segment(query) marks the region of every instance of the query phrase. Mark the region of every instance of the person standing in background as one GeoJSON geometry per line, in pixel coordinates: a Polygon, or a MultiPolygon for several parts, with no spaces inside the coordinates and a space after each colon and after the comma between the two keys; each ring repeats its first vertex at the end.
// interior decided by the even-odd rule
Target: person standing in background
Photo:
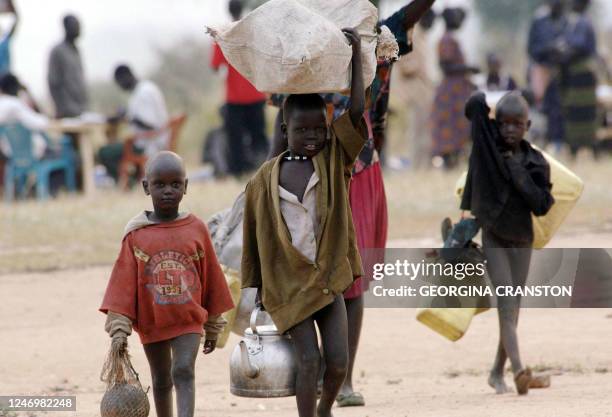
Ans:
{"type": "Polygon", "coordinates": [[[15,8],[12,0],[7,0],[5,5],[5,9],[0,12],[5,12],[12,13],[14,17],[14,21],[11,28],[7,31],[1,35],[0,42],[0,76],[9,73],[11,70],[10,45],[19,21],[19,16],[15,8]]]}
{"type": "MultiPolygon", "coordinates": [[[[227,116],[225,122],[225,127],[228,138],[228,168],[231,175],[238,176],[252,169],[256,168],[265,160],[269,150],[268,139],[265,132],[266,128],[264,110],[267,96],[260,92],[227,61],[219,45],[214,44],[211,66],[216,72],[221,66],[227,67],[226,88],[226,106],[227,116]],[[244,142],[246,136],[250,137],[250,148],[247,153],[244,142]],[[253,155],[252,159],[247,157],[253,155]]],[[[229,11],[234,21],[240,20],[242,14],[243,6],[241,0],[229,0],[229,11]]]]}
{"type": "Polygon", "coordinates": [[[565,136],[558,71],[561,58],[561,47],[567,28],[567,19],[564,13],[564,0],[546,0],[546,6],[537,11],[529,32],[528,45],[528,52],[530,60],[529,71],[529,79],[530,87],[534,93],[536,105],[547,118],[547,135],[549,140],[558,150],[564,141],[565,136]]]}
{"type": "Polygon", "coordinates": [[[503,64],[501,59],[498,54],[494,52],[487,53],[487,67],[488,71],[486,77],[485,84],[481,87],[488,91],[512,91],[517,89],[517,84],[511,75],[503,71],[503,64]]]}
{"type": "Polygon", "coordinates": [[[597,102],[596,90],[597,84],[597,78],[594,70],[597,56],[597,45],[596,34],[592,23],[586,12],[591,2],[590,0],[573,0],[572,9],[573,13],[569,17],[569,23],[565,37],[566,47],[562,61],[562,95],[563,113],[565,124],[566,141],[569,146],[572,156],[576,158],[579,148],[584,147],[591,148],[596,158],[597,102]]]}
{"type": "Polygon", "coordinates": [[[434,87],[430,65],[430,57],[427,34],[435,22],[435,13],[430,9],[423,16],[414,30],[412,36],[413,51],[397,62],[396,82],[398,86],[395,88],[403,106],[402,113],[404,113],[408,122],[408,134],[405,138],[409,145],[409,150],[410,165],[416,169],[426,168],[429,164],[430,159],[431,133],[429,127],[428,120],[433,101],[434,87]]]}
{"type": "Polygon", "coordinates": [[[461,8],[448,8],[443,11],[443,16],[446,26],[446,31],[439,43],[438,49],[440,66],[444,74],[443,79],[436,92],[434,102],[431,121],[432,123],[433,155],[442,157],[445,168],[450,169],[457,165],[460,156],[469,140],[470,126],[464,115],[464,105],[475,87],[469,79],[469,75],[478,72],[478,69],[466,65],[464,56],[460,45],[454,33],[461,28],[466,16],[465,10],[461,8]]]}
{"type": "Polygon", "coordinates": [[[63,25],[65,33],[65,39],[53,48],[50,55],[48,71],[48,85],[54,103],[57,118],[77,117],[87,110],[88,104],[88,99],[81,57],[75,41],[80,37],[80,22],[74,15],[68,15],[63,18],[63,25]]]}
{"type": "MultiPolygon", "coordinates": [[[[367,102],[364,116],[369,129],[368,138],[353,167],[351,184],[349,190],[349,198],[358,249],[366,266],[380,261],[381,254],[372,255],[367,249],[386,247],[388,224],[387,204],[381,165],[379,154],[383,149],[385,142],[392,70],[395,62],[388,60],[378,60],[375,77],[370,90],[370,98],[367,102]]],[[[346,378],[337,398],[337,407],[358,406],[365,406],[365,400],[362,394],[353,388],[353,372],[361,335],[364,311],[364,293],[369,289],[369,282],[366,276],[361,276],[343,293],[347,312],[349,359],[346,378]]],[[[399,57],[408,54],[412,49],[412,44],[406,35],[432,6],[435,0],[412,0],[385,19],[379,21],[379,26],[387,26],[395,37],[399,47],[399,57]]]]}

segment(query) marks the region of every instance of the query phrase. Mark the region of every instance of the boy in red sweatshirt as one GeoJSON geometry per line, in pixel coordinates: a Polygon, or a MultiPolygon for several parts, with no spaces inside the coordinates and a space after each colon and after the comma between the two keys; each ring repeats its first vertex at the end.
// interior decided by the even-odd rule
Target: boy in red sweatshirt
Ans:
{"type": "Polygon", "coordinates": [[[202,334],[206,333],[203,354],[211,353],[215,348],[217,336],[225,324],[220,314],[233,308],[229,290],[214,251],[207,228],[201,220],[189,213],[179,213],[178,208],[188,184],[182,159],[172,152],[160,152],[149,161],[143,183],[145,194],[152,197],[154,211],[145,211],[130,221],[126,227],[121,249],[106,290],[100,311],[107,314],[106,330],[112,338],[114,347],[124,349],[133,326],[140,338],[151,369],[155,406],[158,417],[172,417],[172,386],[176,387],[178,417],[193,417],[195,397],[194,370],[196,357],[202,334]]]}

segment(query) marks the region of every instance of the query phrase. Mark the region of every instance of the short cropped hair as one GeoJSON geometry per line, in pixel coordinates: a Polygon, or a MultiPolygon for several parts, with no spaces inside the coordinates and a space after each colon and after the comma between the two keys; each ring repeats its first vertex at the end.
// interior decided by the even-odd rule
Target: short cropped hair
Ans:
{"type": "Polygon", "coordinates": [[[169,151],[160,151],[151,157],[147,162],[145,166],[145,175],[147,178],[151,176],[155,169],[164,164],[171,164],[178,169],[182,171],[183,176],[186,176],[186,172],[183,159],[177,154],[173,152],[169,151]]]}
{"type": "Polygon", "coordinates": [[[498,103],[496,107],[496,118],[500,117],[504,110],[510,108],[514,110],[517,109],[521,112],[527,117],[529,116],[529,104],[520,91],[516,90],[517,91],[512,91],[502,97],[498,103]]]}
{"type": "Polygon", "coordinates": [[[126,76],[127,75],[133,75],[133,73],[129,66],[124,64],[122,64],[117,66],[114,72],[114,75],[115,79],[126,76]]]}
{"type": "Polygon", "coordinates": [[[71,14],[66,14],[62,19],[62,23],[65,29],[69,24],[70,24],[73,22],[79,23],[79,21],[77,17],[75,15],[71,14]]]}
{"type": "Polygon", "coordinates": [[[236,19],[239,19],[242,13],[243,9],[243,5],[241,0],[230,0],[228,4],[228,9],[230,13],[231,16],[236,19]]]}
{"type": "Polygon", "coordinates": [[[325,100],[318,94],[290,94],[285,100],[283,104],[283,109],[284,123],[288,122],[294,110],[308,111],[311,110],[320,110],[325,112],[326,108],[325,100]]]}
{"type": "Polygon", "coordinates": [[[21,85],[18,79],[14,74],[10,73],[6,73],[0,77],[0,91],[5,94],[13,96],[17,96],[20,89],[21,89],[21,85]]]}

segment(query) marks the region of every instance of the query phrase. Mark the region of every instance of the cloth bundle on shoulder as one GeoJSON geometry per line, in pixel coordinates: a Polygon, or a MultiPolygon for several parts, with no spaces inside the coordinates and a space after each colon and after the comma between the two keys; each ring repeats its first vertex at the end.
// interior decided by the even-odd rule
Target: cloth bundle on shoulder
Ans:
{"type": "Polygon", "coordinates": [[[376,49],[378,38],[376,27],[378,17],[376,8],[367,0],[271,0],[237,22],[221,28],[208,28],[209,32],[220,46],[225,56],[232,66],[253,84],[260,91],[270,93],[319,93],[345,91],[350,87],[350,68],[352,49],[340,28],[356,27],[362,38],[363,71],[365,85],[370,85],[374,78],[377,60],[376,49]]]}

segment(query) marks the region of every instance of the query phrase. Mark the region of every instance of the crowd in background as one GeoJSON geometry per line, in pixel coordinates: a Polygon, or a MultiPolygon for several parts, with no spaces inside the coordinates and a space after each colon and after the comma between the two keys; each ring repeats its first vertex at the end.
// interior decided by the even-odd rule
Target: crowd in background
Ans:
{"type": "MultiPolygon", "coordinates": [[[[430,10],[410,32],[412,52],[399,60],[393,79],[396,112],[408,128],[401,140],[406,143],[401,149],[408,149],[408,155],[394,156],[387,161],[391,167],[420,169],[434,166],[452,168],[465,161],[469,150],[469,124],[463,113],[465,102],[474,90],[500,93],[520,89],[532,107],[531,117],[533,125],[530,138],[543,146],[550,145],[556,154],[566,147],[574,158],[582,147],[590,149],[596,158],[599,148],[595,133],[604,121],[596,97],[597,79],[595,67],[604,62],[598,54],[596,33],[588,13],[591,0],[543,0],[532,20],[525,52],[529,63],[523,74],[510,74],[506,69],[500,52],[493,49],[486,53],[485,66],[481,68],[467,62],[459,34],[467,17],[467,10],[460,8],[447,8],[436,13],[430,10]],[[432,49],[432,28],[437,20],[442,20],[445,28],[443,35],[432,49]],[[441,71],[442,77],[438,84],[434,73],[441,71]],[[431,61],[436,61],[439,69],[432,68],[431,61]]],[[[238,101],[232,92],[246,81],[245,94],[251,94],[252,86],[228,65],[227,86],[227,104],[223,110],[225,131],[230,135],[228,142],[230,149],[227,158],[230,165],[243,157],[236,155],[242,145],[244,155],[261,155],[264,148],[259,142],[261,128],[252,126],[236,110],[228,111],[238,101]],[[238,140],[238,129],[242,130],[242,140],[238,140]]],[[[223,167],[223,154],[218,153],[212,145],[221,131],[217,130],[213,136],[205,159],[223,167]]],[[[252,92],[254,106],[260,109],[263,104],[261,97],[252,92]]],[[[213,67],[218,68],[220,50],[216,46],[213,67]]],[[[239,11],[238,1],[233,1],[229,7],[239,11]]],[[[235,167],[230,167],[225,171],[231,174],[238,173],[235,167]]],[[[382,151],[381,159],[384,163],[387,159],[382,151]]],[[[245,160],[242,166],[252,168],[245,160]]],[[[259,110],[250,113],[259,115],[259,110]]]]}
{"type": "MultiPolygon", "coordinates": [[[[391,155],[380,132],[386,130],[391,80],[391,65],[379,65],[379,77],[382,83],[374,83],[370,92],[379,105],[375,106],[372,129],[383,166],[420,169],[434,166],[452,168],[465,161],[469,150],[469,124],[463,113],[464,102],[475,89],[500,92],[521,89],[532,106],[533,137],[559,151],[566,146],[574,157],[582,147],[590,149],[598,157],[597,129],[603,121],[596,96],[597,80],[595,67],[603,62],[598,54],[596,33],[588,14],[590,0],[543,0],[531,23],[526,51],[530,61],[524,77],[506,72],[500,52],[493,49],[486,54],[486,69],[468,63],[458,33],[462,30],[467,14],[466,9],[454,8],[427,12],[410,32],[400,35],[407,39],[412,51],[396,63],[393,78],[394,111],[408,128],[402,140],[409,155],[391,155]],[[432,49],[432,28],[439,19],[446,29],[432,49]],[[438,71],[443,75],[439,81],[433,74],[438,71]],[[432,69],[432,61],[437,61],[438,70],[432,69]],[[527,79],[523,85],[516,80],[527,79]]],[[[54,158],[53,143],[43,133],[55,119],[84,117],[90,110],[90,96],[78,43],[82,27],[76,15],[66,15],[63,20],[64,36],[49,53],[47,78],[48,87],[54,106],[53,118],[42,113],[23,82],[12,72],[10,46],[20,19],[17,6],[8,0],[3,11],[14,16],[13,23],[3,32],[0,42],[0,125],[19,123],[32,131],[32,154],[35,159],[54,158]]],[[[223,125],[210,131],[205,142],[203,161],[213,163],[216,176],[241,176],[254,170],[265,160],[269,150],[265,112],[268,97],[258,91],[226,61],[220,48],[214,44],[209,66],[216,71],[221,70],[226,84],[224,103],[220,110],[223,125]]],[[[116,66],[114,80],[119,87],[131,95],[124,108],[104,118],[108,125],[108,143],[98,151],[97,162],[114,182],[119,182],[122,162],[127,152],[146,157],[169,146],[169,116],[162,90],[151,81],[140,79],[126,63],[116,66]],[[125,122],[129,133],[120,135],[119,122],[125,122]],[[123,139],[136,136],[128,150],[123,139]]],[[[11,147],[6,138],[0,137],[0,162],[5,165],[11,159],[11,147]]],[[[228,5],[231,17],[236,21],[243,16],[243,1],[231,0],[228,5]]],[[[71,144],[75,152],[75,166],[79,166],[77,134],[70,134],[71,144]]],[[[143,173],[134,168],[129,174],[135,178],[143,173]]]]}

